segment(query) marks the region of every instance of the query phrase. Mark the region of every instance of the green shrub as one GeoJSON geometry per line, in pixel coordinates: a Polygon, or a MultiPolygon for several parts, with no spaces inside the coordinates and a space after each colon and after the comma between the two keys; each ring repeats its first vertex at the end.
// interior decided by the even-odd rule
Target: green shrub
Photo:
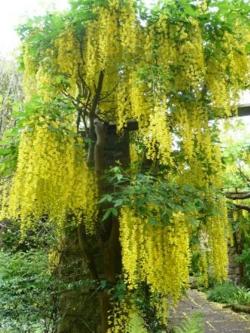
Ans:
{"type": "Polygon", "coordinates": [[[243,280],[244,284],[250,287],[250,256],[249,239],[247,243],[247,244],[242,252],[242,254],[238,256],[237,260],[238,262],[243,264],[244,268],[244,275],[243,280]]]}
{"type": "Polygon", "coordinates": [[[55,238],[54,237],[54,232],[53,228],[49,227],[47,222],[43,220],[39,221],[37,227],[32,230],[27,231],[27,235],[21,235],[20,227],[20,223],[12,221],[6,220],[1,222],[2,226],[0,232],[0,245],[1,249],[5,252],[9,252],[13,253],[18,252],[27,252],[31,250],[46,249],[50,248],[54,243],[55,238]]]}
{"type": "Polygon", "coordinates": [[[54,332],[54,329],[57,315],[56,306],[57,300],[56,287],[56,283],[51,276],[48,270],[47,254],[40,251],[18,252],[13,254],[0,251],[0,332],[5,333],[41,333],[45,332],[50,333],[54,332]]]}
{"type": "Polygon", "coordinates": [[[246,305],[250,304],[250,292],[247,288],[238,286],[230,282],[227,282],[216,286],[208,291],[208,298],[209,300],[221,303],[230,304],[235,304],[246,305]]]}

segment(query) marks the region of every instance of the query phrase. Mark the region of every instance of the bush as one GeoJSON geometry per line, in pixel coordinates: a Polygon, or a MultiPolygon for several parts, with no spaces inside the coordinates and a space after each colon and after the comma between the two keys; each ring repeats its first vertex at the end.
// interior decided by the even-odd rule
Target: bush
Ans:
{"type": "Polygon", "coordinates": [[[27,252],[31,250],[46,249],[50,248],[54,243],[55,238],[54,237],[54,229],[48,226],[47,222],[43,220],[39,221],[37,227],[31,230],[27,231],[27,234],[21,235],[20,227],[20,223],[12,221],[6,220],[1,222],[0,235],[0,245],[1,249],[5,252],[9,252],[13,253],[18,252],[27,252]]]}
{"type": "Polygon", "coordinates": [[[250,292],[247,288],[238,286],[230,282],[227,282],[216,286],[208,291],[208,300],[213,301],[221,303],[230,304],[249,305],[250,303],[250,292]]]}
{"type": "Polygon", "coordinates": [[[0,251],[0,332],[7,333],[41,333],[43,332],[50,333],[54,332],[57,315],[56,306],[57,302],[56,283],[48,271],[47,254],[40,251],[18,252],[13,254],[0,251]]]}
{"type": "Polygon", "coordinates": [[[247,245],[242,252],[242,254],[238,256],[237,260],[238,262],[243,264],[244,268],[244,275],[243,280],[244,284],[250,287],[250,249],[248,243],[247,245]]]}

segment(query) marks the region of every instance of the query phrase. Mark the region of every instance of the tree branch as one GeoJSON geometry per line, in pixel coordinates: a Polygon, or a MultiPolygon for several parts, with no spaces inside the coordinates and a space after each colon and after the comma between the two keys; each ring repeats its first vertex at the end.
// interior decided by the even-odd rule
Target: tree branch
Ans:
{"type": "Polygon", "coordinates": [[[93,166],[94,162],[94,150],[96,138],[95,127],[95,123],[94,123],[97,116],[96,112],[99,101],[101,94],[103,84],[104,76],[104,71],[100,71],[98,82],[97,86],[90,110],[89,115],[89,120],[90,124],[89,131],[89,138],[91,142],[90,143],[88,157],[88,165],[93,166]]]}
{"type": "Polygon", "coordinates": [[[249,178],[243,171],[241,166],[239,164],[238,169],[239,173],[241,178],[249,184],[250,183],[250,179],[249,178]]]}
{"type": "Polygon", "coordinates": [[[250,212],[250,206],[238,204],[235,204],[234,207],[241,210],[245,210],[249,212],[250,212]]]}
{"type": "Polygon", "coordinates": [[[250,197],[250,192],[229,192],[225,193],[225,194],[228,199],[234,200],[238,200],[249,199],[250,197]]]}

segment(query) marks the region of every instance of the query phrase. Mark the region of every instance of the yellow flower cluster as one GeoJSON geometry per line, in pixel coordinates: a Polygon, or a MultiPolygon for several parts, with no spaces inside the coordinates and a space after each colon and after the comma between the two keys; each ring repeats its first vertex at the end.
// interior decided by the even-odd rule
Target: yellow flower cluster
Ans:
{"type": "Polygon", "coordinates": [[[149,331],[145,328],[143,319],[141,316],[137,306],[134,304],[133,300],[127,299],[129,300],[124,300],[114,306],[112,313],[109,317],[109,324],[110,328],[109,328],[107,333],[146,333],[149,331]]]}
{"type": "Polygon", "coordinates": [[[34,130],[25,130],[22,135],[20,143],[17,169],[11,187],[9,201],[8,214],[10,218],[18,218],[21,220],[23,232],[39,219],[45,217],[49,218],[60,228],[64,226],[65,222],[69,219],[74,223],[79,223],[84,222],[86,227],[87,232],[92,233],[94,229],[96,213],[96,197],[97,193],[94,175],[87,167],[83,151],[83,145],[75,141],[74,136],[60,133],[56,122],[53,127],[52,123],[40,126],[36,126],[34,130]]]}
{"type": "Polygon", "coordinates": [[[130,157],[130,161],[132,166],[140,161],[140,157],[137,149],[137,145],[135,143],[131,142],[130,143],[129,147],[130,157]]]}
{"type": "MultiPolygon", "coordinates": [[[[140,81],[137,73],[132,71],[133,72],[124,74],[119,79],[119,83],[116,90],[116,106],[117,110],[115,115],[117,128],[119,132],[126,126],[126,122],[131,119],[137,120],[142,133],[140,134],[144,135],[144,129],[146,129],[152,116],[151,110],[152,106],[152,100],[150,96],[146,96],[145,91],[145,85],[140,81]]],[[[166,123],[166,121],[163,122],[166,123]]]]}
{"type": "Polygon", "coordinates": [[[129,308],[128,310],[128,305],[125,300],[113,305],[112,310],[109,315],[108,320],[108,324],[110,328],[108,329],[107,333],[121,333],[126,331],[126,328],[128,320],[128,314],[129,308]]]}
{"type": "Polygon", "coordinates": [[[129,99],[129,86],[126,78],[122,78],[118,86],[116,96],[116,103],[117,109],[116,118],[117,130],[120,131],[126,126],[126,122],[130,119],[131,115],[131,107],[129,99]]]}
{"type": "Polygon", "coordinates": [[[226,203],[224,198],[220,198],[215,201],[211,197],[211,204],[213,207],[213,213],[206,217],[206,222],[201,227],[198,234],[199,238],[199,244],[196,244],[194,250],[197,255],[198,253],[198,263],[199,273],[197,282],[200,285],[207,287],[209,282],[209,278],[213,278],[213,281],[221,282],[227,279],[228,267],[228,243],[232,243],[232,231],[228,220],[226,203]]]}
{"type": "Polygon", "coordinates": [[[156,310],[156,314],[157,318],[161,324],[167,326],[169,319],[169,311],[172,305],[168,296],[161,295],[161,296],[158,295],[154,297],[154,294],[151,298],[151,306],[156,310]]]}
{"type": "Polygon", "coordinates": [[[89,87],[93,88],[97,76],[98,70],[97,64],[98,66],[97,43],[98,41],[96,31],[98,31],[96,27],[96,23],[94,22],[95,23],[90,23],[87,28],[87,35],[86,40],[87,38],[86,45],[86,81],[89,87]]]}
{"type": "Polygon", "coordinates": [[[173,214],[170,224],[166,226],[156,225],[151,225],[148,221],[136,216],[134,212],[125,207],[122,211],[120,221],[120,237],[122,248],[122,260],[125,277],[128,283],[130,289],[136,288],[139,282],[146,281],[150,287],[152,292],[162,294],[168,297],[170,302],[176,303],[181,295],[183,288],[187,287],[189,282],[189,264],[190,260],[189,247],[189,238],[187,224],[184,216],[181,212],[173,214]]]}
{"type": "Polygon", "coordinates": [[[200,250],[199,265],[199,271],[200,275],[197,282],[199,284],[197,285],[203,286],[207,288],[209,283],[209,278],[208,273],[209,275],[208,269],[209,271],[208,262],[207,253],[208,252],[200,250]]]}
{"type": "Polygon", "coordinates": [[[230,106],[230,102],[231,98],[230,98],[228,89],[224,75],[226,71],[226,67],[225,62],[220,59],[210,59],[207,64],[206,81],[207,86],[211,95],[213,108],[216,110],[216,114],[219,115],[224,113],[225,115],[230,116],[232,111],[230,106]]]}
{"type": "MultiPolygon", "coordinates": [[[[179,90],[194,89],[199,90],[200,85],[203,81],[205,72],[205,67],[203,49],[203,43],[200,28],[198,22],[193,19],[191,22],[191,26],[188,31],[184,31],[184,27],[180,27],[177,31],[174,31],[175,41],[178,35],[178,42],[174,47],[176,51],[175,56],[176,58],[171,61],[181,69],[175,79],[176,89],[179,90]]],[[[170,33],[172,32],[170,29],[170,33]]]]}
{"type": "Polygon", "coordinates": [[[6,179],[1,179],[0,182],[0,219],[4,219],[8,214],[7,211],[8,213],[9,200],[9,196],[10,180],[6,179]]]}
{"type": "Polygon", "coordinates": [[[216,281],[221,282],[227,278],[228,264],[228,243],[230,235],[229,232],[229,225],[227,216],[227,212],[225,200],[220,200],[216,207],[218,211],[215,216],[208,217],[206,226],[208,237],[208,248],[209,246],[208,255],[208,261],[210,265],[211,270],[210,274],[216,281]]]}
{"type": "Polygon", "coordinates": [[[131,115],[132,119],[136,119],[138,122],[140,127],[143,128],[148,126],[149,119],[151,114],[152,103],[152,99],[149,95],[148,97],[145,92],[146,88],[145,83],[144,83],[140,80],[139,79],[138,74],[135,72],[131,72],[129,78],[129,96],[131,108],[131,115]]]}
{"type": "Polygon", "coordinates": [[[39,63],[34,61],[30,53],[29,47],[27,43],[24,47],[24,52],[23,57],[24,65],[23,88],[24,86],[25,97],[26,101],[30,101],[34,95],[38,95],[43,98],[44,102],[49,102],[58,95],[59,90],[56,84],[52,69],[48,69],[51,65],[55,66],[54,52],[50,49],[46,50],[45,55],[45,60],[39,63]],[[49,59],[49,64],[45,62],[49,59]]]}
{"type": "Polygon", "coordinates": [[[41,96],[45,102],[50,102],[58,93],[53,84],[54,83],[54,79],[52,75],[41,65],[38,70],[36,74],[36,90],[40,97],[41,96]],[[49,89],[47,88],[50,87],[49,89]]]}
{"type": "MultiPolygon", "coordinates": [[[[219,145],[212,142],[212,131],[207,127],[196,129],[195,122],[193,127],[189,121],[185,124],[180,125],[182,134],[185,130],[186,139],[183,143],[183,147],[185,160],[182,167],[179,165],[179,170],[181,175],[180,179],[180,183],[191,184],[205,190],[207,190],[212,187],[214,189],[220,189],[222,185],[222,178],[223,170],[222,172],[221,151],[219,145]],[[190,129],[189,136],[187,131],[188,127],[190,129]]],[[[183,141],[184,139],[184,133],[183,135],[183,141]]]]}
{"type": "Polygon", "coordinates": [[[62,33],[55,41],[55,49],[57,53],[56,63],[58,66],[58,72],[64,75],[69,78],[69,91],[72,96],[76,96],[77,92],[77,82],[79,79],[79,75],[82,75],[82,66],[83,56],[80,51],[81,50],[79,41],[76,38],[71,28],[69,28],[62,33]]]}
{"type": "Polygon", "coordinates": [[[121,12],[120,21],[121,19],[121,44],[123,48],[125,57],[127,53],[131,53],[133,54],[135,52],[138,40],[137,37],[137,21],[135,9],[135,2],[132,0],[126,0],[126,4],[121,12]]]}
{"type": "Polygon", "coordinates": [[[171,155],[172,147],[172,137],[167,120],[166,107],[162,106],[157,106],[154,108],[154,112],[151,116],[149,121],[149,125],[145,131],[144,136],[144,143],[146,147],[147,151],[147,158],[153,160],[159,160],[161,164],[166,165],[171,165],[172,161],[171,155]]]}
{"type": "Polygon", "coordinates": [[[24,91],[26,100],[30,100],[32,96],[36,91],[36,81],[35,77],[36,71],[37,70],[32,57],[30,54],[29,44],[25,44],[23,47],[23,57],[24,67],[23,86],[24,91]]]}
{"type": "MultiPolygon", "coordinates": [[[[99,72],[105,69],[105,74],[109,76],[109,81],[114,75],[116,78],[117,64],[121,51],[120,32],[118,28],[119,23],[119,11],[115,2],[111,3],[109,8],[101,7],[96,9],[96,19],[88,23],[87,27],[86,42],[86,51],[84,56],[86,75],[86,81],[89,87],[93,89],[99,72]]],[[[105,82],[109,85],[111,82],[105,82]]]]}
{"type": "Polygon", "coordinates": [[[184,105],[180,108],[179,112],[176,113],[176,123],[178,124],[179,134],[182,140],[182,144],[184,155],[185,160],[190,161],[193,159],[194,147],[194,133],[196,128],[195,124],[194,119],[191,119],[189,112],[185,109],[185,105],[184,105]]]}
{"type": "Polygon", "coordinates": [[[215,57],[210,59],[207,63],[206,78],[206,83],[208,88],[211,93],[212,101],[214,107],[219,115],[225,115],[229,116],[236,111],[238,103],[240,90],[244,86],[244,82],[249,82],[250,67],[243,40],[249,39],[249,32],[241,29],[241,28],[238,24],[235,28],[234,34],[238,34],[236,39],[234,35],[225,32],[220,45],[224,53],[219,52],[215,49],[214,51],[216,55],[215,57]]]}

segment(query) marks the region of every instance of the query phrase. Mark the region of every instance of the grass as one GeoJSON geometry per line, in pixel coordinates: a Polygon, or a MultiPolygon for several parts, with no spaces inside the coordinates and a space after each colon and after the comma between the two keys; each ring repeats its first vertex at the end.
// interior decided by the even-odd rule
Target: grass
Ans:
{"type": "Polygon", "coordinates": [[[231,282],[226,282],[221,284],[220,284],[209,290],[208,290],[207,294],[208,296],[208,300],[220,303],[227,304],[248,305],[250,305],[250,290],[242,286],[238,286],[231,282]]]}

